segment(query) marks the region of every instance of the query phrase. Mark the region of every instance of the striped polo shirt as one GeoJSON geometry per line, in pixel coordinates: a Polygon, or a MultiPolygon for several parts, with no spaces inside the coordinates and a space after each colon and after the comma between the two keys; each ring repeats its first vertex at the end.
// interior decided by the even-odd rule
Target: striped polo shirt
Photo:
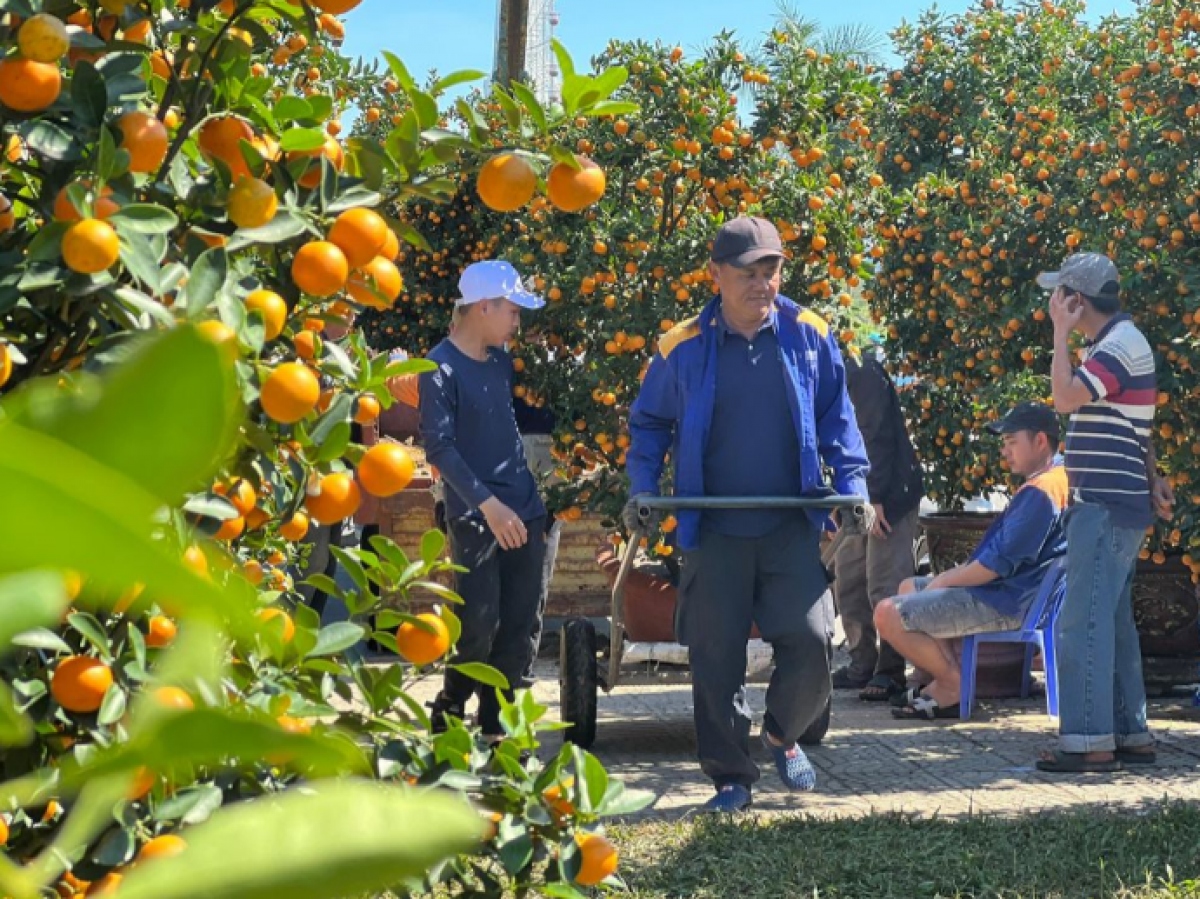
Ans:
{"type": "Polygon", "coordinates": [[[1080,500],[1107,506],[1114,524],[1129,528],[1146,528],[1154,521],[1146,472],[1146,459],[1157,394],[1155,360],[1147,340],[1126,314],[1118,314],[1106,325],[1088,350],[1082,365],[1075,372],[1094,400],[1080,407],[1070,418],[1066,447],[1066,464],[1071,487],[1080,500]]]}

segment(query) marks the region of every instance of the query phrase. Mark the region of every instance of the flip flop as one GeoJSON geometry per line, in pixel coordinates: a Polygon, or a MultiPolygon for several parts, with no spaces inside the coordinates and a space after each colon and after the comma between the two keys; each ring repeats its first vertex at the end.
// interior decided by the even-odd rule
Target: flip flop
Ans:
{"type": "Polygon", "coordinates": [[[899,708],[910,705],[923,695],[923,691],[927,685],[920,685],[908,688],[891,696],[888,701],[891,706],[899,708]]]}
{"type": "Polygon", "coordinates": [[[1054,773],[1107,773],[1118,772],[1122,770],[1122,762],[1116,758],[1105,761],[1088,761],[1085,753],[1070,753],[1059,750],[1053,750],[1048,757],[1039,758],[1036,763],[1037,770],[1054,773]]]}
{"type": "Polygon", "coordinates": [[[904,691],[904,685],[885,675],[874,675],[859,693],[858,697],[861,701],[870,702],[886,702],[893,696],[904,691]]]}
{"type": "Polygon", "coordinates": [[[1123,764],[1136,766],[1141,765],[1154,765],[1157,761],[1157,753],[1152,748],[1148,751],[1139,751],[1118,748],[1115,752],[1116,759],[1123,764]]]}
{"type": "Polygon", "coordinates": [[[892,716],[899,720],[923,720],[956,719],[961,717],[960,703],[946,706],[941,705],[931,697],[922,694],[911,703],[905,706],[891,709],[892,716]]]}

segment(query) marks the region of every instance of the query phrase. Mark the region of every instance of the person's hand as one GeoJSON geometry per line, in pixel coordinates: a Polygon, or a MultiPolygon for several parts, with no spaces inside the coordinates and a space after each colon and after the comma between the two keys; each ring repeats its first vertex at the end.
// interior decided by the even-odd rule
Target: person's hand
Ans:
{"type": "Polygon", "coordinates": [[[843,510],[839,509],[834,510],[831,517],[839,530],[846,529],[849,535],[866,535],[875,533],[877,525],[877,518],[876,505],[866,504],[858,507],[861,511],[861,521],[857,520],[855,516],[850,509],[843,510]],[[845,523],[849,521],[849,526],[845,523]]]}
{"type": "Polygon", "coordinates": [[[518,549],[527,542],[528,534],[524,523],[515,512],[493,496],[480,506],[488,525],[501,548],[507,550],[518,549]]]}
{"type": "Polygon", "coordinates": [[[892,532],[892,528],[886,517],[883,505],[878,503],[872,503],[870,507],[874,510],[875,516],[875,521],[869,531],[870,535],[878,538],[885,539],[892,532]]]}
{"type": "Polygon", "coordinates": [[[1060,286],[1052,293],[1049,303],[1049,314],[1056,333],[1064,336],[1068,334],[1075,328],[1083,314],[1084,310],[1083,303],[1077,298],[1069,299],[1064,289],[1060,286]]]}
{"type": "Polygon", "coordinates": [[[1175,499],[1172,487],[1169,481],[1161,476],[1153,476],[1150,485],[1150,490],[1152,507],[1156,515],[1163,520],[1170,520],[1173,515],[1173,507],[1175,499]]]}
{"type": "Polygon", "coordinates": [[[638,501],[649,494],[642,493],[630,497],[623,508],[622,513],[622,522],[627,532],[631,534],[635,531],[642,528],[649,531],[658,522],[659,514],[651,509],[649,518],[643,523],[638,513],[638,501]]]}

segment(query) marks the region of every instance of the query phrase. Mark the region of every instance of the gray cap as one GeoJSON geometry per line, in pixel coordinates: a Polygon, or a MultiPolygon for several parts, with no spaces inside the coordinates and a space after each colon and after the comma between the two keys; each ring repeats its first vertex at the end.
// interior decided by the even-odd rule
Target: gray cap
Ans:
{"type": "Polygon", "coordinates": [[[1015,405],[1003,418],[986,424],[987,430],[995,434],[1006,434],[1027,431],[1047,434],[1053,444],[1057,444],[1060,430],[1060,421],[1054,409],[1042,403],[1031,401],[1026,401],[1015,405]]]}
{"type": "Polygon", "coordinates": [[[725,223],[717,234],[713,244],[711,261],[742,267],[768,257],[781,257],[785,256],[779,232],[770,221],[759,217],[740,216],[725,223]]]}
{"type": "Polygon", "coordinates": [[[1044,272],[1038,275],[1036,281],[1038,285],[1047,290],[1052,290],[1061,286],[1093,298],[1117,299],[1120,291],[1120,278],[1117,267],[1111,259],[1100,253],[1076,253],[1067,258],[1058,272],[1044,272]]]}

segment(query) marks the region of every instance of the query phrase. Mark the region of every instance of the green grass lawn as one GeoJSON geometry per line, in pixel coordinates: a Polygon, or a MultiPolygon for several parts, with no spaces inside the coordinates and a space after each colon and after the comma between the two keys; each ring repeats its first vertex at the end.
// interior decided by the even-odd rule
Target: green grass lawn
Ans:
{"type": "Polygon", "coordinates": [[[1146,809],[1143,814],[1089,810],[1068,814],[1033,815],[1019,818],[923,819],[894,815],[830,821],[799,817],[727,820],[646,821],[610,829],[622,853],[620,872],[630,887],[628,895],[644,899],[676,897],[717,897],[724,899],[859,897],[866,899],[925,897],[1004,897],[1010,899],[1054,899],[1072,897],[1119,897],[1125,899],[1200,897],[1200,807],[1178,803],[1146,809]]]}

